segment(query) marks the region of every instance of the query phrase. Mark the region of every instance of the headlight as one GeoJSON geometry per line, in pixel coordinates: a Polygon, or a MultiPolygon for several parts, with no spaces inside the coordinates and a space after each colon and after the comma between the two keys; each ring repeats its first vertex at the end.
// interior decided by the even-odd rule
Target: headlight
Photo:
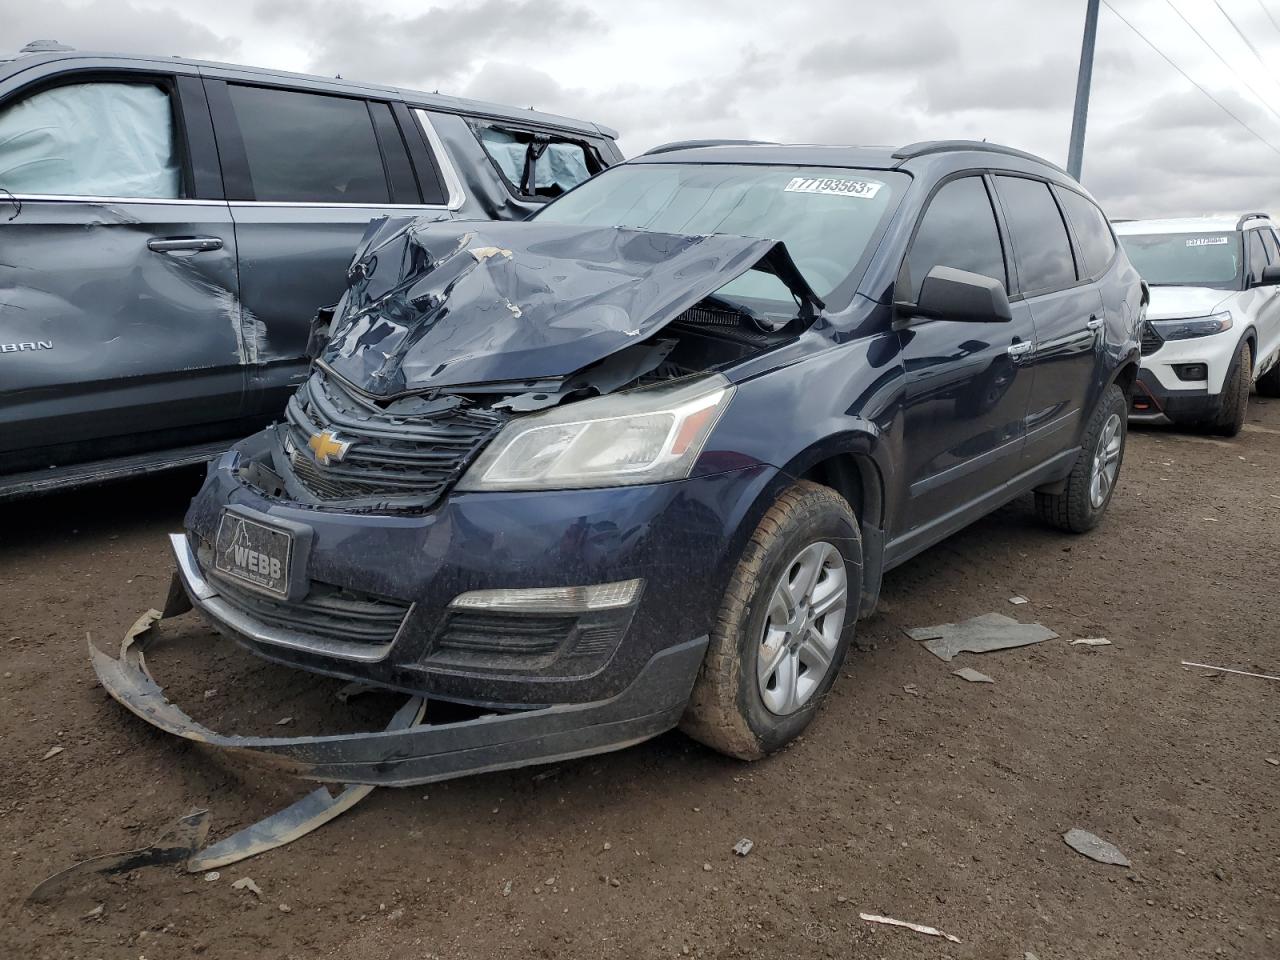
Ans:
{"type": "Polygon", "coordinates": [[[690,381],[678,381],[572,403],[512,420],[458,482],[459,490],[528,490],[605,487],[651,483],[686,478],[735,388],[722,376],[717,374],[690,381]]]}
{"type": "Polygon", "coordinates": [[[1188,339],[1212,335],[1228,330],[1232,327],[1232,317],[1230,312],[1224,311],[1207,317],[1172,320],[1148,320],[1163,340],[1175,340],[1188,339]]]}

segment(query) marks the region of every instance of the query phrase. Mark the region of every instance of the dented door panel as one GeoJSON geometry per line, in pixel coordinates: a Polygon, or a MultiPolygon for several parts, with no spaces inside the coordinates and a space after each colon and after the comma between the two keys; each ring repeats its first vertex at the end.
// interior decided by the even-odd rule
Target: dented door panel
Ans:
{"type": "Polygon", "coordinates": [[[0,450],[7,470],[53,465],[194,442],[209,436],[208,426],[241,417],[243,411],[245,340],[236,269],[236,241],[227,204],[215,201],[24,200],[19,214],[0,224],[0,344],[36,343],[39,348],[0,353],[0,450]],[[204,240],[203,249],[151,249],[153,240],[204,240]],[[166,431],[189,426],[192,436],[179,438],[166,431]],[[21,464],[13,451],[24,451],[21,464]]]}

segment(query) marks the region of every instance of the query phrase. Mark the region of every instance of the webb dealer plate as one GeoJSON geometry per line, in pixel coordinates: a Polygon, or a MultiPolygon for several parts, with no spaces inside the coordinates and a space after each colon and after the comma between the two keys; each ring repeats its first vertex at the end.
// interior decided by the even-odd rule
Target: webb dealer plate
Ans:
{"type": "Polygon", "coordinates": [[[229,512],[224,512],[219,523],[214,550],[214,566],[219,571],[257,588],[282,597],[287,595],[290,582],[290,565],[293,559],[294,547],[293,536],[290,531],[266,524],[229,512]]]}

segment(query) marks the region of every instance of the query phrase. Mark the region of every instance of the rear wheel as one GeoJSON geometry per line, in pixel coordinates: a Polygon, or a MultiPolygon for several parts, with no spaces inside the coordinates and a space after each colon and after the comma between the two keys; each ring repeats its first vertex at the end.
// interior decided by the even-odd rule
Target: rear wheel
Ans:
{"type": "Polygon", "coordinates": [[[1214,433],[1233,438],[1239,433],[1244,424],[1252,381],[1252,349],[1248,340],[1242,341],[1228,371],[1221,396],[1221,405],[1218,413],[1208,425],[1214,433]]]}
{"type": "Polygon", "coordinates": [[[1122,462],[1127,435],[1127,405],[1124,393],[1119,386],[1112,384],[1107,389],[1089,421],[1079,455],[1061,493],[1035,493],[1036,510],[1044,521],[1065,530],[1080,533],[1091,529],[1099,522],[1112,497],[1122,462]]]}
{"type": "Polygon", "coordinates": [[[830,488],[802,481],[787,490],[766,514],[751,538],[726,590],[681,727],[692,738],[731,756],[751,760],[773,753],[800,734],[810,723],[837,676],[855,627],[861,590],[861,545],[858,524],[847,502],[830,488]]]}

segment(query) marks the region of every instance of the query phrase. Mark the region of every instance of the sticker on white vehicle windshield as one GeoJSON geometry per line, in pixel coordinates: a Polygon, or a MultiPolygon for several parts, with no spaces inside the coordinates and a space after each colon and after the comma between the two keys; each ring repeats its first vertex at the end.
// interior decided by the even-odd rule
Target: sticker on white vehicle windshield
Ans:
{"type": "Polygon", "coordinates": [[[1217,237],[1201,237],[1191,238],[1186,240],[1186,246],[1191,247],[1213,245],[1226,245],[1229,241],[1228,237],[1223,236],[1217,237]]]}
{"type": "Polygon", "coordinates": [[[840,178],[796,177],[789,181],[783,191],[788,192],[795,192],[852,197],[866,199],[874,198],[883,184],[875,181],[840,178]]]}

